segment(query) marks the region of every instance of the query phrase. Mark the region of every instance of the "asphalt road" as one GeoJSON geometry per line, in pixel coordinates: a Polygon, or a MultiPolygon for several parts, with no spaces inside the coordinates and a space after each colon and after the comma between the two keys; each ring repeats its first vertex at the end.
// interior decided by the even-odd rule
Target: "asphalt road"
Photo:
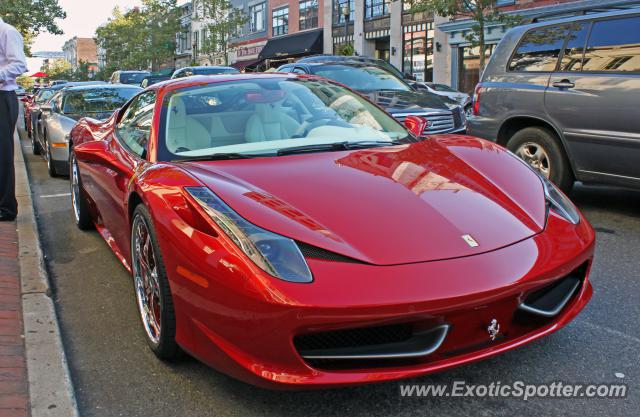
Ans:
{"type": "MultiPolygon", "coordinates": [[[[82,416],[194,416],[392,416],[434,415],[439,416],[500,416],[523,415],[636,416],[640,409],[640,252],[640,192],[600,187],[577,187],[572,196],[598,232],[597,252],[591,278],[595,291],[594,297],[583,313],[566,328],[545,339],[501,356],[438,374],[407,381],[314,392],[276,392],[259,389],[234,380],[188,357],[170,365],[157,360],[146,345],[135,305],[131,278],[96,232],[80,232],[72,222],[68,180],[49,178],[41,157],[28,156],[28,167],[36,208],[37,220],[50,273],[67,356],[82,416]],[[556,381],[581,384],[614,382],[628,384],[627,399],[566,399],[538,398],[527,401],[514,398],[407,398],[400,395],[400,383],[445,384],[464,379],[468,384],[513,383],[520,380],[528,384],[549,383],[556,381]]],[[[24,152],[30,156],[31,148],[20,130],[24,152]]]]}

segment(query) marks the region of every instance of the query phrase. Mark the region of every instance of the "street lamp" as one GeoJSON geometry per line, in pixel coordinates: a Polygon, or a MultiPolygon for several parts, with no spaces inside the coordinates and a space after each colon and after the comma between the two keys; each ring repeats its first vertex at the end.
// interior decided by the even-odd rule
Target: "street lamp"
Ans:
{"type": "Polygon", "coordinates": [[[348,29],[349,17],[350,13],[349,0],[345,0],[345,1],[342,6],[341,11],[344,18],[345,26],[345,37],[344,42],[345,46],[347,45],[348,37],[348,29]]]}

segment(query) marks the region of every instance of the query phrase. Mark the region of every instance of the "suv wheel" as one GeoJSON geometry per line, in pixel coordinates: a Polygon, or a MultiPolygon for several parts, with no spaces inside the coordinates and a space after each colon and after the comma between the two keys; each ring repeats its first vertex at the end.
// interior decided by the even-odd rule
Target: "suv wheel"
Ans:
{"type": "Polygon", "coordinates": [[[507,148],[526,162],[532,167],[553,182],[566,193],[571,190],[574,180],[567,158],[555,135],[547,129],[539,127],[529,127],[518,131],[508,140],[507,148]]]}

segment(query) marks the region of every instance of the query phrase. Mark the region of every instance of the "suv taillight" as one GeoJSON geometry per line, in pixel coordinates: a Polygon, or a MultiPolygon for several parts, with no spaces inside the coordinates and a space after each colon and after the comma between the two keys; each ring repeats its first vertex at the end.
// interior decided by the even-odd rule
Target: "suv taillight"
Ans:
{"type": "Polygon", "coordinates": [[[473,98],[473,103],[472,112],[474,116],[477,116],[479,113],[482,84],[478,83],[475,88],[473,98]]]}

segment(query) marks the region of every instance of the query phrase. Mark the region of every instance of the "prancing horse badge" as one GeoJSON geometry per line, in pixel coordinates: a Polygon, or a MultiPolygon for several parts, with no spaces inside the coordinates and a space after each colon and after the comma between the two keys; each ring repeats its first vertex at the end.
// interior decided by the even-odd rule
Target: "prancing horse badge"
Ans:
{"type": "Polygon", "coordinates": [[[471,247],[473,248],[479,246],[479,244],[471,235],[467,234],[464,235],[460,237],[471,247]]]}

